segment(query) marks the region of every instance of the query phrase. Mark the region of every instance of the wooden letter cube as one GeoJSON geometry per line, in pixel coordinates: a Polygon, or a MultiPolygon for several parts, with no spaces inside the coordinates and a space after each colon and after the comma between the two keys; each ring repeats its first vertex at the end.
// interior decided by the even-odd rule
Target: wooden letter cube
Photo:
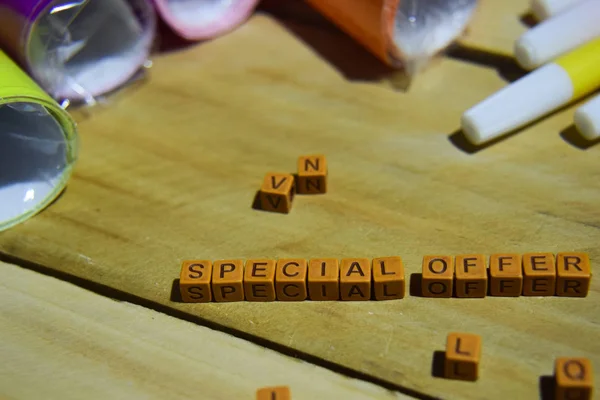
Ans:
{"type": "Polygon", "coordinates": [[[404,269],[402,261],[400,257],[384,257],[372,259],[372,272],[375,297],[377,300],[404,299],[405,291],[405,284],[404,269]]]}
{"type": "Polygon", "coordinates": [[[307,262],[303,259],[281,259],[277,261],[275,283],[277,299],[281,301],[304,301],[307,297],[307,288],[306,284],[307,270],[307,262]]]}
{"type": "Polygon", "coordinates": [[[243,264],[242,260],[221,260],[219,261],[215,261],[213,266],[212,287],[213,295],[216,302],[229,302],[244,301],[243,279],[243,264]]]}
{"type": "Polygon", "coordinates": [[[452,297],[453,290],[454,266],[452,257],[448,256],[424,256],[422,267],[422,295],[425,297],[430,297],[447,298],[452,297]]]}
{"type": "Polygon", "coordinates": [[[179,286],[180,286],[181,295],[183,302],[190,302],[203,303],[211,301],[211,286],[212,262],[207,260],[189,260],[182,263],[179,286]]]}
{"type": "Polygon", "coordinates": [[[350,301],[363,301],[370,300],[371,294],[371,264],[369,259],[363,258],[354,258],[350,259],[342,259],[340,263],[340,294],[341,300],[350,301]]]}
{"type": "Polygon", "coordinates": [[[272,387],[262,388],[256,391],[256,400],[291,400],[291,396],[289,388],[285,386],[278,387],[272,387]]]}
{"type": "Polygon", "coordinates": [[[460,255],[455,257],[455,278],[456,296],[460,298],[481,298],[486,296],[487,292],[487,274],[485,258],[483,255],[460,255]]]}
{"type": "Polygon", "coordinates": [[[559,253],[556,260],[557,274],[556,294],[559,296],[570,297],[586,297],[589,291],[591,276],[591,270],[589,256],[585,253],[559,253]]]}
{"type": "Polygon", "coordinates": [[[493,296],[516,297],[520,296],[522,292],[523,282],[523,278],[521,256],[517,254],[494,254],[490,256],[490,294],[493,296]]]}
{"type": "Polygon", "coordinates": [[[276,260],[247,260],[245,265],[244,278],[244,289],[246,300],[257,302],[273,301],[276,299],[275,288],[275,272],[276,260]]]}
{"type": "Polygon", "coordinates": [[[556,274],[556,267],[553,253],[529,253],[523,255],[523,274],[524,278],[523,287],[523,296],[552,296],[555,294],[556,274]]]}
{"type": "Polygon", "coordinates": [[[452,379],[474,381],[478,379],[478,372],[481,353],[481,339],[479,335],[464,333],[450,333],[447,338],[445,360],[445,377],[452,379]]]}
{"type": "Polygon", "coordinates": [[[284,213],[289,213],[291,209],[295,188],[294,178],[291,174],[267,173],[264,179],[260,191],[260,202],[262,210],[284,213]]]}
{"type": "Polygon", "coordinates": [[[308,291],[310,299],[316,301],[339,300],[339,264],[337,259],[313,259],[309,261],[308,268],[308,291]]]}
{"type": "Polygon", "coordinates": [[[327,177],[328,173],[326,160],[324,155],[313,155],[309,156],[301,156],[298,160],[298,171],[297,194],[323,194],[327,192],[327,177]]]}
{"type": "Polygon", "coordinates": [[[593,373],[590,360],[583,358],[558,358],[555,362],[556,400],[591,400],[593,396],[593,373]]]}

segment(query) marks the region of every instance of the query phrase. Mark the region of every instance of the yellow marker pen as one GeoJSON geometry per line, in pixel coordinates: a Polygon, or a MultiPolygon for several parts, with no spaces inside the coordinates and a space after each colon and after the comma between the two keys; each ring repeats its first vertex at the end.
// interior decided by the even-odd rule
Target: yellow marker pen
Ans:
{"type": "Polygon", "coordinates": [[[559,108],[600,88],[600,38],[597,38],[534,71],[503,89],[465,112],[462,117],[462,129],[469,140],[474,144],[481,144],[494,139],[506,133],[519,128],[559,108]]]}

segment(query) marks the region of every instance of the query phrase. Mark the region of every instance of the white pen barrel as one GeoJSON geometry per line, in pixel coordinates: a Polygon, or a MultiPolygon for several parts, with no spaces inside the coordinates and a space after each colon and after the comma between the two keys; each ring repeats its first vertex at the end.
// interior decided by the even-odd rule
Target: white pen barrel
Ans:
{"type": "Polygon", "coordinates": [[[530,70],[553,60],[559,56],[587,42],[600,35],[600,0],[587,0],[556,16],[545,21],[529,30],[520,37],[515,44],[514,50],[518,63],[524,68],[530,70]]]}
{"type": "Polygon", "coordinates": [[[574,88],[568,73],[562,68],[555,64],[548,64],[506,87],[464,113],[461,122],[463,132],[471,143],[478,145],[490,141],[546,114],[569,102],[573,96],[574,88]]]}
{"type": "Polygon", "coordinates": [[[532,0],[530,4],[532,12],[538,21],[542,21],[558,14],[583,1],[584,0],[532,0]]]}
{"type": "Polygon", "coordinates": [[[575,126],[584,137],[590,140],[592,140],[600,137],[600,94],[586,103],[578,109],[576,110],[574,118],[575,126]]]}

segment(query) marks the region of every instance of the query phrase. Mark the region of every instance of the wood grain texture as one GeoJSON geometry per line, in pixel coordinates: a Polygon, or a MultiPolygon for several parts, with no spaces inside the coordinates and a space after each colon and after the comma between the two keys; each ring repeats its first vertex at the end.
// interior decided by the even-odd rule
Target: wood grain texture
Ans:
{"type": "MultiPolygon", "coordinates": [[[[585,356],[600,365],[599,281],[594,278],[587,299],[541,298],[429,299],[412,296],[388,302],[182,304],[171,300],[171,290],[183,259],[355,257],[403,256],[407,278],[420,271],[424,254],[588,251],[593,264],[600,259],[599,146],[580,145],[569,129],[574,108],[566,109],[489,148],[471,154],[455,135],[462,111],[506,84],[495,70],[443,58],[415,80],[407,92],[396,92],[376,83],[350,79],[273,19],[258,14],[239,30],[221,40],[156,57],[149,81],[112,99],[111,104],[79,116],[82,139],[81,161],[65,194],[41,215],[0,235],[0,251],[118,289],[415,390],[444,398],[450,393],[465,399],[537,398],[539,376],[551,373],[555,356],[585,356]],[[294,172],[298,155],[324,153],[329,163],[329,194],[298,198],[290,215],[260,212],[250,207],[266,171],[294,172]],[[448,331],[481,334],[483,343],[480,379],[476,384],[439,379],[431,375],[433,352],[443,349],[448,331]]],[[[337,35],[322,35],[329,49],[337,47],[337,35]]]]}
{"type": "Polygon", "coordinates": [[[0,263],[0,356],[0,398],[5,399],[202,399],[254,399],[256,390],[261,387],[282,385],[289,386],[294,399],[406,399],[410,397],[361,381],[347,378],[325,369],[280,354],[226,334],[195,325],[142,307],[105,298],[72,285],[10,264],[0,263]]]}
{"type": "Polygon", "coordinates": [[[478,8],[464,36],[459,39],[460,44],[480,50],[508,56],[513,56],[514,43],[535,21],[530,14],[529,1],[519,0],[480,0],[478,8]]]}

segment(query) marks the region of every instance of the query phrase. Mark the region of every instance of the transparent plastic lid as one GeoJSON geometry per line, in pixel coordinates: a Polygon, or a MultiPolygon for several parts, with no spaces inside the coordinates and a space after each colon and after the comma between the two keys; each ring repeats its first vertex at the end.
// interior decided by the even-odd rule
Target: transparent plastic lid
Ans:
{"type": "Polygon", "coordinates": [[[63,123],[58,116],[41,104],[23,101],[0,104],[0,231],[8,228],[28,218],[49,204],[63,189],[70,175],[77,153],[76,136],[67,136],[63,123]]]}
{"type": "Polygon", "coordinates": [[[27,45],[27,60],[33,75],[54,98],[82,99],[88,100],[117,88],[133,76],[147,60],[153,42],[156,19],[151,3],[146,0],[82,0],[76,1],[56,0],[51,3],[32,26],[27,45]]]}
{"type": "Polygon", "coordinates": [[[394,30],[394,42],[401,52],[407,64],[407,70],[417,70],[433,56],[445,48],[460,35],[468,23],[478,3],[478,0],[402,0],[396,14],[394,30]]]}

